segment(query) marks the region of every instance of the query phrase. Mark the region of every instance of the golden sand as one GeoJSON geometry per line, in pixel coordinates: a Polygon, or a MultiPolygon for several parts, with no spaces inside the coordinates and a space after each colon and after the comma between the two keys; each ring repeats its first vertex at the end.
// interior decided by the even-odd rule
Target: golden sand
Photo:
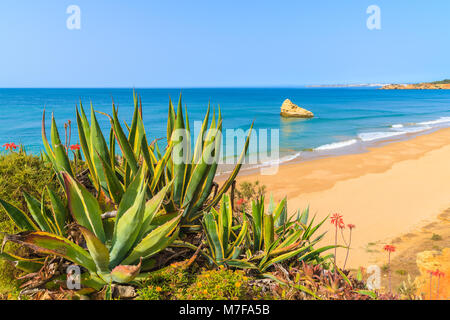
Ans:
{"type": "MultiPolygon", "coordinates": [[[[366,267],[373,262],[373,255],[368,248],[372,243],[390,243],[392,239],[415,229],[431,221],[450,206],[450,127],[429,134],[418,136],[409,140],[391,143],[380,147],[371,148],[367,153],[345,155],[280,166],[277,175],[265,176],[258,174],[240,175],[237,182],[259,180],[278,201],[286,195],[288,199],[288,210],[292,214],[299,208],[304,208],[309,205],[312,213],[317,213],[317,218],[323,218],[332,213],[342,213],[345,223],[355,224],[351,254],[347,266],[355,268],[362,266],[366,267]]],[[[329,231],[322,244],[334,243],[334,233],[331,224],[327,221],[322,230],[329,231]]],[[[338,264],[342,265],[345,254],[344,248],[338,251],[338,264]]]]}

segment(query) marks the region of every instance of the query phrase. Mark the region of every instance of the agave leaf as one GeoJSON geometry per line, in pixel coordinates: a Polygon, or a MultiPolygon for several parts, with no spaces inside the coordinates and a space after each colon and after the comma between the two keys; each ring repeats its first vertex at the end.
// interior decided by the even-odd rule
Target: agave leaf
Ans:
{"type": "Polygon", "coordinates": [[[262,233],[263,228],[264,206],[264,197],[260,198],[262,199],[255,201],[254,199],[252,202],[252,221],[254,240],[253,238],[254,245],[254,249],[253,247],[254,252],[260,251],[262,249],[263,239],[263,231],[262,233]]]}
{"type": "Polygon", "coordinates": [[[65,234],[65,224],[68,216],[67,211],[64,204],[55,192],[53,191],[52,191],[47,185],[46,190],[50,199],[52,212],[55,223],[60,235],[64,236],[65,234]]]}
{"type": "Polygon", "coordinates": [[[250,262],[243,260],[231,259],[226,261],[226,264],[232,267],[243,269],[258,269],[257,266],[250,262]]]}
{"type": "Polygon", "coordinates": [[[287,253],[279,255],[274,258],[270,259],[261,267],[260,266],[260,271],[263,272],[267,270],[271,265],[282,262],[283,261],[291,258],[297,255],[304,250],[306,249],[304,248],[303,247],[296,250],[287,252],[287,253]]]}
{"type": "Polygon", "coordinates": [[[6,235],[5,237],[7,241],[11,241],[26,246],[39,253],[60,256],[76,264],[83,266],[91,272],[96,272],[96,266],[89,253],[79,246],[63,237],[45,232],[31,232],[27,231],[13,235],[6,235]]]}
{"type": "Polygon", "coordinates": [[[116,226],[113,238],[113,244],[111,250],[111,256],[110,267],[112,268],[118,265],[133,246],[139,233],[142,223],[145,207],[145,190],[141,184],[139,193],[135,200],[133,205],[125,212],[121,216],[116,218],[116,226]]]}
{"type": "Polygon", "coordinates": [[[6,260],[10,262],[14,265],[14,267],[22,271],[27,273],[31,273],[38,272],[44,265],[44,260],[42,259],[28,259],[24,258],[5,252],[0,252],[0,259],[2,259],[6,260]]]}
{"type": "Polygon", "coordinates": [[[45,108],[43,111],[42,122],[42,126],[41,130],[43,143],[48,157],[52,164],[56,165],[55,162],[55,155],[51,147],[46,135],[45,122],[45,108]]]}
{"type": "Polygon", "coordinates": [[[90,126],[85,114],[81,102],[80,107],[81,116],[77,107],[76,110],[76,114],[78,131],[80,144],[84,155],[85,160],[88,166],[92,179],[94,186],[98,191],[99,188],[98,182],[98,178],[95,174],[94,166],[92,162],[91,153],[90,153],[88,141],[90,142],[90,126]]]}
{"type": "Polygon", "coordinates": [[[111,163],[110,162],[111,168],[114,168],[116,165],[115,151],[116,141],[113,128],[111,126],[110,130],[109,139],[109,155],[111,163]]]}
{"type": "Polygon", "coordinates": [[[142,263],[142,259],[141,259],[138,265],[134,266],[135,265],[120,265],[116,267],[112,270],[111,275],[113,281],[119,283],[128,283],[134,280],[139,273],[141,268],[142,263]]]}
{"type": "Polygon", "coordinates": [[[135,143],[136,139],[137,129],[138,118],[139,114],[138,109],[138,103],[137,96],[135,90],[133,90],[133,94],[134,108],[133,116],[131,126],[129,130],[128,140],[134,151],[136,155],[137,153],[135,147],[136,147],[135,143]]]}
{"type": "Polygon", "coordinates": [[[2,206],[9,217],[15,224],[19,229],[27,231],[38,230],[39,230],[39,227],[35,224],[33,220],[28,217],[23,211],[11,204],[1,199],[0,200],[0,205],[2,206]]]}
{"type": "Polygon", "coordinates": [[[99,184],[105,192],[108,192],[108,186],[102,164],[102,158],[105,162],[110,163],[109,152],[105,139],[101,131],[99,124],[97,120],[93,106],[91,104],[91,119],[90,138],[89,145],[91,152],[92,161],[96,176],[99,182],[99,184]]]}
{"type": "Polygon", "coordinates": [[[297,259],[301,262],[302,261],[307,261],[313,257],[314,256],[316,256],[322,253],[323,252],[336,248],[336,246],[334,245],[328,245],[330,246],[326,246],[316,249],[313,250],[298,258],[300,259],[297,259]]]}
{"type": "Polygon", "coordinates": [[[51,138],[53,150],[55,157],[55,161],[56,167],[58,171],[65,171],[73,176],[73,171],[65,148],[60,139],[55,119],[53,113],[52,115],[51,134],[51,138]]]}
{"type": "Polygon", "coordinates": [[[163,157],[159,160],[157,165],[154,171],[155,173],[153,179],[153,180],[150,185],[150,189],[152,193],[156,190],[156,188],[160,182],[161,177],[166,167],[167,163],[170,158],[171,153],[173,148],[173,144],[174,143],[170,142],[166,151],[163,157]]]}
{"type": "Polygon", "coordinates": [[[273,212],[274,220],[275,224],[275,228],[278,228],[285,225],[287,220],[287,198],[285,197],[276,207],[273,212]]]}
{"type": "Polygon", "coordinates": [[[100,274],[107,274],[110,272],[109,267],[109,252],[105,245],[89,230],[86,228],[81,226],[77,226],[83,235],[84,239],[86,240],[86,244],[90,254],[96,265],[97,269],[100,274]]]}
{"type": "Polygon", "coordinates": [[[172,134],[171,140],[173,144],[173,151],[172,162],[175,158],[176,161],[173,164],[174,185],[173,186],[173,199],[175,204],[179,206],[181,199],[183,191],[183,185],[185,174],[187,159],[186,149],[187,145],[187,132],[185,129],[182,107],[181,95],[180,95],[174,130],[172,134]]]}
{"type": "Polygon", "coordinates": [[[210,103],[208,103],[208,107],[202,124],[201,129],[197,138],[195,148],[194,147],[193,163],[196,164],[200,161],[202,154],[203,147],[204,143],[203,138],[204,140],[204,135],[208,126],[208,123],[210,111],[210,103]]]}
{"type": "MultiPolygon", "coordinates": [[[[119,204],[117,212],[116,221],[118,221],[123,214],[134,204],[137,197],[141,190],[145,177],[145,172],[144,167],[141,167],[127,188],[125,193],[123,195],[120,203],[119,204]]],[[[115,228],[117,228],[117,223],[115,228]]]]}
{"type": "Polygon", "coordinates": [[[60,235],[61,235],[61,230],[59,230],[54,219],[54,216],[50,213],[49,212],[45,206],[45,190],[42,192],[40,205],[41,207],[41,215],[46,218],[46,220],[50,226],[50,232],[60,235]]]}
{"type": "Polygon", "coordinates": [[[113,117],[111,121],[117,141],[127,164],[129,165],[133,173],[136,174],[138,170],[138,164],[132,148],[120,124],[118,117],[117,111],[113,102],[113,117]]]}
{"type": "Polygon", "coordinates": [[[139,241],[150,231],[149,228],[151,225],[156,214],[160,208],[166,195],[168,191],[172,186],[172,182],[170,182],[145,204],[145,209],[143,218],[143,222],[138,236],[136,241],[139,241]]]}
{"type": "Polygon", "coordinates": [[[217,194],[204,210],[207,210],[217,204],[221,197],[229,188],[235,179],[241,167],[248,149],[250,138],[254,123],[252,123],[243,149],[236,165],[232,172],[228,178],[223,184],[222,186],[217,193],[217,194]]]}
{"type": "MultiPolygon", "coordinates": [[[[80,120],[82,124],[82,129],[83,129],[86,140],[86,141],[90,141],[90,125],[88,120],[84,109],[81,100],[80,101],[80,120]]],[[[92,101],[91,104],[92,106],[92,101]]]]}
{"type": "Polygon", "coordinates": [[[106,238],[101,218],[102,211],[96,198],[80,184],[71,177],[64,171],[62,174],[64,180],[66,192],[68,199],[68,206],[74,219],[77,223],[93,232],[100,240],[100,241],[104,243],[106,238]]]}
{"type": "Polygon", "coordinates": [[[263,225],[264,249],[266,253],[268,252],[270,247],[274,242],[274,222],[273,215],[269,212],[270,213],[265,213],[263,219],[263,225]]]}
{"type": "Polygon", "coordinates": [[[299,218],[297,219],[304,225],[306,225],[308,221],[309,217],[309,205],[301,214],[299,218]]]}
{"type": "Polygon", "coordinates": [[[219,237],[221,242],[223,246],[223,250],[226,254],[228,248],[228,244],[229,244],[232,225],[232,220],[233,218],[232,213],[232,209],[231,200],[229,196],[224,194],[222,198],[219,212],[218,217],[218,225],[219,237]]]}
{"type": "Polygon", "coordinates": [[[212,257],[220,264],[224,260],[225,256],[223,242],[221,241],[219,227],[212,212],[205,212],[203,220],[204,227],[206,231],[207,238],[211,252],[212,257]]]}
{"type": "Polygon", "coordinates": [[[109,194],[110,199],[112,199],[116,204],[120,203],[121,200],[124,193],[123,187],[121,183],[116,174],[111,167],[110,164],[103,159],[100,154],[97,153],[98,158],[100,161],[102,166],[105,179],[107,183],[107,190],[109,194]]]}
{"type": "Polygon", "coordinates": [[[173,129],[175,124],[175,112],[170,96],[169,99],[168,117],[167,128],[167,140],[169,143],[172,136],[173,129]]]}
{"type": "Polygon", "coordinates": [[[48,232],[53,232],[53,231],[49,223],[48,219],[43,213],[41,210],[41,202],[40,202],[36,199],[27,193],[23,191],[23,195],[27,204],[28,209],[35,222],[39,225],[40,230],[48,232]]]}
{"type": "Polygon", "coordinates": [[[248,232],[248,223],[245,219],[241,228],[240,232],[235,240],[230,247],[233,248],[240,248],[245,240],[245,238],[248,232]]]}
{"type": "Polygon", "coordinates": [[[209,158],[213,153],[212,153],[215,147],[215,143],[209,143],[205,148],[201,159],[192,172],[190,179],[187,185],[185,194],[184,199],[182,203],[182,207],[185,208],[184,216],[187,221],[191,221],[191,214],[194,213],[192,209],[195,208],[195,204],[198,199],[202,189],[201,189],[211,167],[211,162],[209,158]]]}
{"type": "Polygon", "coordinates": [[[181,216],[180,215],[165,223],[154,230],[147,235],[134,247],[129,255],[129,256],[121,263],[125,265],[137,263],[137,262],[141,257],[145,259],[150,257],[164,249],[168,246],[178,237],[179,227],[178,227],[181,216]]]}

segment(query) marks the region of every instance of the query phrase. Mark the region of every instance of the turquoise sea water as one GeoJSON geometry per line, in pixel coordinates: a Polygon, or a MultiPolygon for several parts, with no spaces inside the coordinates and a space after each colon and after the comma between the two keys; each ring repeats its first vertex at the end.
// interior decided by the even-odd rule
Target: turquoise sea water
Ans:
{"type": "MultiPolygon", "coordinates": [[[[229,88],[211,89],[183,89],[183,102],[189,110],[190,121],[202,120],[208,101],[215,106],[220,104],[224,120],[224,128],[241,128],[246,130],[255,119],[255,129],[280,129],[280,158],[291,159],[301,155],[301,150],[314,149],[316,153],[339,149],[380,140],[405,136],[410,133],[425,132],[436,127],[450,125],[450,91],[440,90],[379,90],[373,88],[229,88]],[[284,119],[279,116],[280,106],[286,97],[317,115],[314,119],[284,119]]],[[[132,89],[0,89],[0,145],[8,142],[23,143],[30,152],[39,153],[42,147],[41,138],[41,119],[44,106],[49,113],[53,111],[62,131],[64,122],[70,119],[73,123],[72,142],[77,143],[75,112],[75,104],[81,99],[86,108],[91,100],[96,110],[111,113],[111,96],[119,107],[120,118],[130,123],[133,105],[132,89]]],[[[143,100],[143,116],[147,132],[152,138],[164,137],[166,132],[167,107],[169,96],[177,103],[180,89],[137,89],[143,100]]],[[[101,127],[109,130],[109,121],[103,114],[98,116],[101,127]]],[[[50,124],[50,114],[46,122],[50,124]]]]}

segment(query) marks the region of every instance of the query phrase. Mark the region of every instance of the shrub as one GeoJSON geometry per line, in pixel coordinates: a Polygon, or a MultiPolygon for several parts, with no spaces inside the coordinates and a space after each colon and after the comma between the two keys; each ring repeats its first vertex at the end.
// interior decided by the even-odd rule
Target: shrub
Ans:
{"type": "Polygon", "coordinates": [[[249,286],[250,278],[246,276],[243,271],[227,269],[223,267],[214,270],[196,269],[189,271],[181,267],[177,263],[151,275],[145,283],[143,288],[138,291],[138,300],[161,300],[165,299],[180,300],[225,300],[252,299],[252,292],[249,286]]]}
{"type": "Polygon", "coordinates": [[[161,300],[174,298],[175,294],[183,295],[185,293],[186,289],[194,280],[195,276],[179,264],[172,264],[172,265],[152,273],[149,276],[143,283],[143,288],[137,291],[138,296],[136,300],[161,300]]]}
{"type": "MultiPolygon", "coordinates": [[[[8,202],[16,206],[22,210],[26,211],[26,203],[22,193],[24,191],[36,198],[39,199],[44,188],[48,185],[54,190],[60,190],[60,187],[56,180],[53,179],[54,173],[50,165],[36,156],[12,152],[13,153],[0,155],[0,199],[8,202]]],[[[0,210],[0,221],[10,221],[2,207],[0,210]]]]}
{"type": "Polygon", "coordinates": [[[438,234],[433,233],[432,238],[431,236],[431,240],[435,241],[439,241],[442,240],[442,236],[438,234]]]}
{"type": "MultiPolygon", "coordinates": [[[[14,205],[23,210],[26,210],[26,203],[22,195],[23,190],[35,197],[39,198],[42,191],[46,185],[51,185],[56,191],[60,186],[53,179],[53,172],[52,168],[38,157],[32,155],[28,155],[23,152],[13,152],[0,155],[0,198],[14,205]]],[[[17,295],[17,281],[14,277],[15,271],[14,267],[10,263],[0,259],[0,297],[5,298],[17,295]]],[[[17,231],[15,225],[9,218],[0,205],[0,232],[13,233],[17,231]]],[[[7,244],[5,250],[12,252],[16,251],[19,246],[12,244],[7,244]]],[[[0,235],[0,242],[4,237],[0,235]]]]}
{"type": "Polygon", "coordinates": [[[248,288],[249,279],[243,271],[237,270],[234,271],[220,267],[219,269],[204,271],[198,275],[195,282],[188,287],[182,295],[178,294],[176,299],[207,300],[234,300],[251,299],[248,288]]]}
{"type": "Polygon", "coordinates": [[[249,205],[251,208],[251,201],[256,200],[264,196],[266,192],[266,185],[260,185],[259,181],[255,181],[254,183],[245,181],[240,183],[238,188],[236,189],[237,203],[240,211],[249,209],[249,205]]]}

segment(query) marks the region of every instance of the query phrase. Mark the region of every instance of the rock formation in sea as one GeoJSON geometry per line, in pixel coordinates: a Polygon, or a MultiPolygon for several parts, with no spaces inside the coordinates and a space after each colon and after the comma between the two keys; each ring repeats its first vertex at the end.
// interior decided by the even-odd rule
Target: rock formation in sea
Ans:
{"type": "Polygon", "coordinates": [[[287,99],[282,103],[280,115],[284,117],[306,118],[313,118],[314,114],[311,112],[298,106],[291,102],[291,100],[287,99]]]}

